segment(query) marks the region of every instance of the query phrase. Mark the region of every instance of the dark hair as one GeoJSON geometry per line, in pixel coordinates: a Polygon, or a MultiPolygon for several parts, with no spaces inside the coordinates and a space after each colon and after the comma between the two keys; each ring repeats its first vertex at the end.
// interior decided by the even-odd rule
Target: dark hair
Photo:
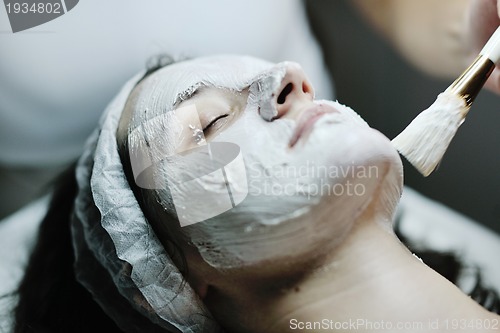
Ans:
{"type": "Polygon", "coordinates": [[[472,267],[468,266],[459,259],[455,253],[451,252],[443,252],[425,248],[420,245],[410,241],[401,231],[400,227],[401,219],[404,213],[404,211],[397,216],[395,223],[395,232],[399,239],[409,248],[411,252],[418,256],[426,264],[451,282],[455,284],[459,283],[459,278],[466,270],[470,270],[474,281],[475,281],[470,291],[464,290],[469,296],[486,309],[495,313],[500,314],[500,297],[497,290],[485,286],[482,280],[481,272],[479,267],[472,267]]]}
{"type": "Polygon", "coordinates": [[[146,66],[146,71],[142,78],[139,79],[137,83],[138,84],[147,77],[149,76],[156,71],[173,63],[178,62],[172,56],[168,54],[159,54],[148,59],[146,66]]]}
{"type": "Polygon", "coordinates": [[[48,210],[41,223],[36,244],[31,255],[22,280],[17,290],[18,302],[14,314],[14,333],[43,332],[91,332],[95,331],[116,332],[121,332],[115,324],[103,311],[93,299],[90,293],[81,285],[77,282],[73,268],[74,257],[70,231],[70,220],[77,187],[74,172],[74,164],[60,176],[56,183],[48,210]]]}

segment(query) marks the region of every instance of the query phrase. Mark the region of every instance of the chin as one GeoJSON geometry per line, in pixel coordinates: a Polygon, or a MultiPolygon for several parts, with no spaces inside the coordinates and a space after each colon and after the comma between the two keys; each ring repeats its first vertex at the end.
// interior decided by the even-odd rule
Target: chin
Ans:
{"type": "Polygon", "coordinates": [[[314,161],[314,165],[331,171],[329,178],[325,178],[320,188],[319,199],[304,217],[311,224],[310,229],[311,234],[316,239],[318,246],[330,250],[343,240],[355,222],[368,207],[373,205],[377,211],[383,213],[389,225],[396,206],[401,194],[403,183],[403,166],[398,153],[388,138],[378,131],[371,128],[349,109],[349,113],[343,113],[326,116],[319,120],[304,141],[297,148],[296,152],[314,161]]]}

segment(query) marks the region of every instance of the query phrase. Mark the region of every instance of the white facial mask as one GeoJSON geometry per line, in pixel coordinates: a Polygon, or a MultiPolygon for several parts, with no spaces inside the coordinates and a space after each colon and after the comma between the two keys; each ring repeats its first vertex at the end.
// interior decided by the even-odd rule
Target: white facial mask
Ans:
{"type": "MultiPolygon", "coordinates": [[[[145,80],[137,89],[140,93],[139,97],[133,102],[136,108],[142,112],[136,112],[130,125],[132,129],[142,124],[148,120],[173,110],[178,103],[192,96],[200,87],[212,87],[236,91],[240,91],[254,83],[259,83],[252,88],[253,96],[260,101],[265,100],[277,89],[286,71],[286,62],[277,65],[258,59],[250,57],[229,55],[209,57],[185,61],[167,66],[159,70],[150,78],[145,80]]],[[[269,108],[264,108],[263,113],[265,118],[269,120],[274,116],[269,108]]]]}
{"type": "MultiPolygon", "coordinates": [[[[293,258],[307,249],[321,248],[328,252],[351,227],[351,223],[370,202],[374,193],[384,178],[390,163],[399,164],[400,159],[387,138],[371,128],[352,110],[337,103],[326,101],[317,102],[332,105],[338,112],[324,115],[316,122],[309,136],[290,149],[289,142],[297,122],[287,119],[272,120],[277,113],[271,101],[285,74],[285,64],[273,65],[258,60],[239,58],[202,59],[199,64],[176,68],[165,68],[161,74],[143,86],[140,101],[135,102],[144,113],[136,112],[133,122],[140,131],[132,132],[129,138],[132,153],[144,150],[145,145],[138,142],[148,142],[146,163],[136,169],[140,172],[147,170],[146,179],[155,179],[151,188],[166,188],[169,194],[161,193],[161,203],[166,210],[175,209],[183,230],[207,263],[218,268],[230,268],[250,265],[268,260],[293,258]],[[249,88],[248,104],[239,119],[217,136],[207,145],[205,141],[188,151],[180,152],[174,147],[169,147],[169,136],[183,132],[169,114],[177,102],[188,97],[198,88],[206,85],[236,91],[249,88]],[[162,131],[166,133],[164,141],[157,138],[162,131]],[[156,142],[152,149],[150,142],[156,142]]],[[[198,129],[195,123],[193,133],[198,129]]]]}
{"type": "Polygon", "coordinates": [[[130,131],[128,140],[134,179],[139,187],[152,189],[165,187],[164,181],[155,176],[157,165],[166,158],[195,147],[182,144],[189,139],[189,133],[197,137],[196,142],[198,146],[206,144],[195,106],[178,110],[177,105],[190,97],[199,89],[205,87],[213,87],[236,92],[250,87],[250,97],[259,107],[259,111],[262,117],[267,120],[273,119],[277,113],[271,102],[272,95],[278,88],[286,72],[286,62],[275,65],[256,58],[237,56],[218,56],[198,59],[174,64],[161,69],[151,79],[147,79],[136,89],[136,93],[129,103],[135,110],[129,125],[130,131]]]}
{"type": "MultiPolygon", "coordinates": [[[[321,101],[333,105],[339,112],[326,115],[319,119],[305,142],[300,142],[291,150],[288,145],[296,124],[293,120],[281,119],[270,122],[264,121],[258,114],[256,105],[249,104],[241,118],[212,141],[215,142],[232,142],[239,146],[244,162],[248,192],[244,201],[230,210],[209,220],[183,228],[203,257],[210,265],[220,268],[229,268],[250,265],[268,260],[291,259],[312,248],[330,251],[350,228],[352,222],[370,202],[376,189],[383,180],[387,171],[387,161],[400,163],[399,158],[387,138],[371,128],[349,108],[333,102],[321,101]]],[[[202,181],[201,186],[215,193],[224,186],[202,181]]],[[[185,194],[190,195],[187,187],[185,194]]]]}

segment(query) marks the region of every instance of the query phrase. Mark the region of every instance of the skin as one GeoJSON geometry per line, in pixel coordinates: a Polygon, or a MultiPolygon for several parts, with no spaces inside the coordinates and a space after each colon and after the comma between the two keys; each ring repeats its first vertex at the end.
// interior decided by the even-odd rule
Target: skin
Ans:
{"type": "MultiPolygon", "coordinates": [[[[179,237],[179,244],[186,258],[189,268],[188,281],[217,319],[228,332],[291,332],[291,319],[298,322],[330,320],[336,322],[344,322],[360,318],[374,322],[391,322],[393,329],[384,329],[385,332],[421,332],[430,330],[429,323],[437,323],[444,332],[446,320],[460,319],[481,320],[500,320],[499,316],[486,311],[449,282],[412,255],[400,242],[391,230],[391,221],[402,187],[402,171],[399,158],[395,152],[379,164],[386,166],[384,173],[371,193],[369,204],[358,214],[352,214],[349,232],[342,234],[337,246],[326,251],[321,251],[329,242],[319,244],[295,243],[304,250],[292,260],[284,261],[279,256],[253,265],[227,269],[217,269],[208,264],[186,237],[179,237]],[[398,327],[396,323],[416,323],[422,327],[404,330],[398,327]]],[[[236,93],[207,87],[179,107],[195,103],[199,112],[201,125],[205,130],[205,137],[209,142],[228,129],[240,118],[247,96],[247,91],[236,93]],[[223,115],[232,110],[231,115],[212,122],[218,117],[215,108],[223,115]]],[[[302,114],[315,105],[313,89],[301,69],[290,66],[276,95],[291,81],[295,88],[286,97],[284,103],[277,103],[278,118],[272,121],[287,119],[296,122],[302,114]]],[[[334,214],[323,214],[320,222],[331,225],[334,231],[337,223],[334,214]]],[[[302,145],[306,144],[315,128],[299,139],[302,145]]],[[[299,222],[305,224],[312,223],[312,217],[306,216],[299,222]]],[[[477,326],[475,332],[492,332],[477,326]]],[[[357,328],[366,332],[381,330],[370,330],[361,326],[357,328]]],[[[463,331],[470,331],[470,327],[465,327],[463,331]]],[[[388,144],[386,148],[390,151],[392,147],[388,144]]]]}
{"type": "MultiPolygon", "coordinates": [[[[493,32],[500,24],[500,2],[496,0],[421,0],[409,1],[387,0],[352,0],[353,4],[368,21],[411,63],[424,72],[432,76],[450,79],[456,78],[461,72],[467,68],[480,51],[493,32]]],[[[484,86],[496,93],[500,93],[500,71],[498,66],[484,86]]]]}

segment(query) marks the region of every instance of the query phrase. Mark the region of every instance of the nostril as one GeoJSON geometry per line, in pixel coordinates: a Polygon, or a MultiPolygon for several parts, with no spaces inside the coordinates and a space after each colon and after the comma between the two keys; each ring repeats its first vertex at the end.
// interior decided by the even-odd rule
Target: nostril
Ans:
{"type": "Polygon", "coordinates": [[[277,103],[280,104],[284,104],[287,96],[292,92],[293,88],[293,83],[288,83],[284,88],[280,94],[277,99],[277,103]]]}
{"type": "Polygon", "coordinates": [[[305,93],[310,93],[312,92],[312,88],[305,80],[302,84],[302,91],[305,93]]]}

